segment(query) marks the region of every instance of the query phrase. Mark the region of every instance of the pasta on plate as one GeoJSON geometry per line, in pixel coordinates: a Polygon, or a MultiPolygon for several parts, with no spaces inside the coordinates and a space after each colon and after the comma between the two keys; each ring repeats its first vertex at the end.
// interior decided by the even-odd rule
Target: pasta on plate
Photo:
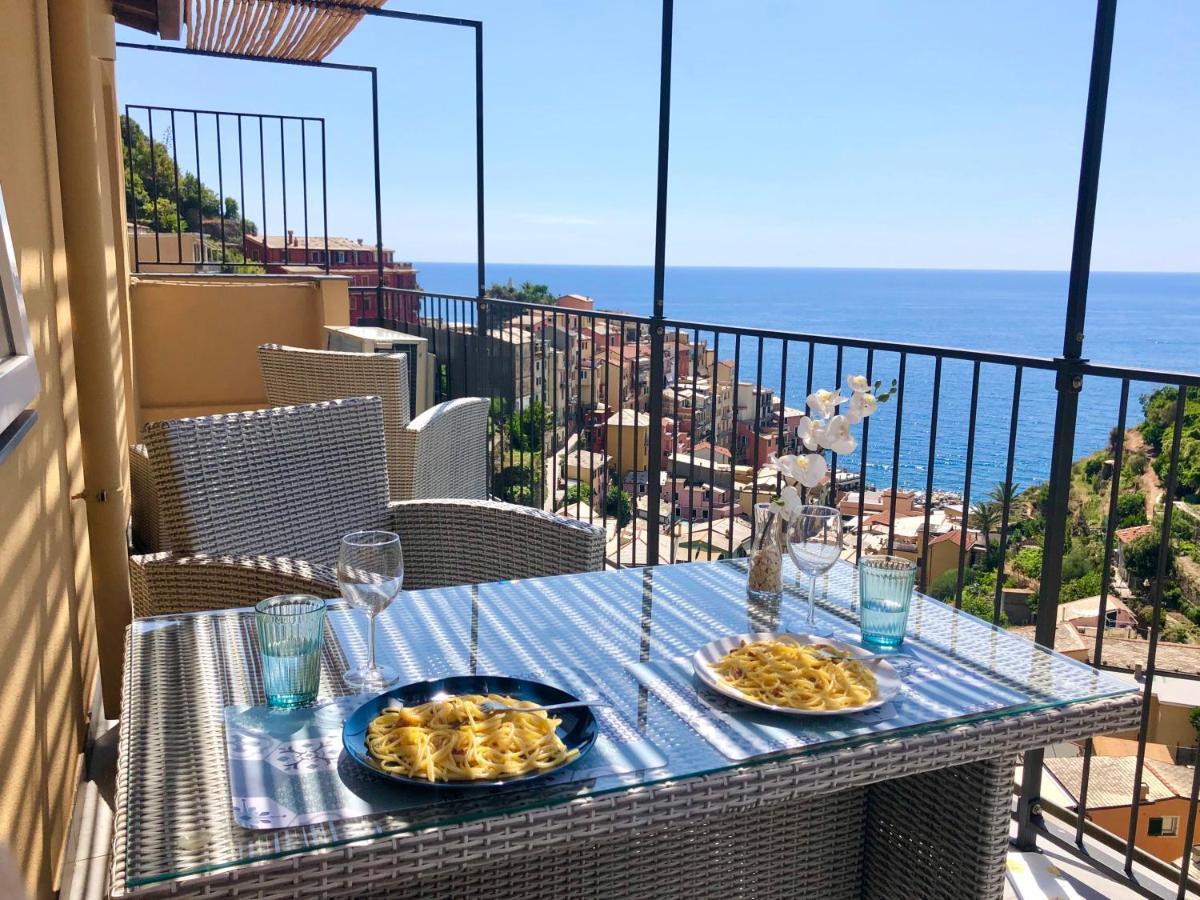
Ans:
{"type": "Polygon", "coordinates": [[[453,696],[415,706],[387,708],[369,724],[366,739],[368,752],[381,768],[390,773],[431,782],[489,780],[511,777],[558,767],[574,760],[580,752],[576,749],[568,750],[555,731],[561,720],[538,711],[485,715],[479,705],[488,700],[516,708],[538,705],[498,694],[453,696]]]}
{"type": "Polygon", "coordinates": [[[845,653],[827,645],[805,644],[785,638],[744,642],[711,665],[725,682],[750,699],[775,706],[811,710],[850,710],[870,702],[876,694],[876,679],[867,666],[845,653]]]}

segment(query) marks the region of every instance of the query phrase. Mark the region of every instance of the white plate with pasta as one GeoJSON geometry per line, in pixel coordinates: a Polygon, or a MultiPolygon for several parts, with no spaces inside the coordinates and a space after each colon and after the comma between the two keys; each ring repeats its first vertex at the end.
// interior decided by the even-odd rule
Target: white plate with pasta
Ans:
{"type": "Polygon", "coordinates": [[[876,708],[895,696],[901,690],[901,679],[894,666],[863,648],[830,638],[788,633],[765,632],[730,636],[715,640],[697,650],[691,659],[697,679],[714,691],[754,707],[791,715],[830,716],[853,714],[876,708]]]}

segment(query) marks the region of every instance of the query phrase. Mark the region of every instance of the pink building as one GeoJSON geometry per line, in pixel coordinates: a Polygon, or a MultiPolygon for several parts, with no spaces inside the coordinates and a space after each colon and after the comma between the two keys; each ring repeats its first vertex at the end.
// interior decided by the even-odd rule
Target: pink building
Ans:
{"type": "Polygon", "coordinates": [[[673,514],[677,517],[691,522],[730,518],[733,513],[733,507],[730,501],[730,493],[726,488],[710,486],[706,484],[688,485],[684,479],[674,478],[667,480],[662,489],[662,500],[671,505],[673,514]]]}

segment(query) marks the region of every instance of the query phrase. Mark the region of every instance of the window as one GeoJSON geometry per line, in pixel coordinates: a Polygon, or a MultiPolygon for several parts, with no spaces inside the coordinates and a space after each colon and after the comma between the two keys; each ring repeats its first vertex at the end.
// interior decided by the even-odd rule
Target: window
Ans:
{"type": "Polygon", "coordinates": [[[346,251],[336,251],[336,262],[339,264],[345,264],[346,260],[346,251]]]}
{"type": "Polygon", "coordinates": [[[310,256],[310,262],[321,264],[324,262],[324,251],[311,251],[310,256]]]}
{"type": "Polygon", "coordinates": [[[23,301],[20,290],[13,246],[8,230],[2,195],[0,195],[0,433],[4,432],[35,401],[40,386],[23,301]]]}
{"type": "Polygon", "coordinates": [[[1163,817],[1150,817],[1148,824],[1148,836],[1175,836],[1178,832],[1178,826],[1179,820],[1177,816],[1167,816],[1163,817]]]}

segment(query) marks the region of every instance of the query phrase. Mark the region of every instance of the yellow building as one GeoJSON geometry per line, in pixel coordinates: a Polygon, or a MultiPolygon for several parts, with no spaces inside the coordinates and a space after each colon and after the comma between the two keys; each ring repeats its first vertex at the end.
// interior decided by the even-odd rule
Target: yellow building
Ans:
{"type": "Polygon", "coordinates": [[[623,409],[606,419],[606,449],[610,467],[621,470],[617,473],[622,476],[630,472],[639,472],[647,469],[649,453],[650,418],[648,414],[627,409],[623,409]]]}
{"type": "Polygon", "coordinates": [[[172,273],[181,274],[219,270],[219,263],[213,264],[207,244],[197,232],[180,232],[158,233],[139,226],[136,235],[132,224],[127,227],[126,235],[128,259],[137,263],[137,270],[142,273],[172,273]]]}

